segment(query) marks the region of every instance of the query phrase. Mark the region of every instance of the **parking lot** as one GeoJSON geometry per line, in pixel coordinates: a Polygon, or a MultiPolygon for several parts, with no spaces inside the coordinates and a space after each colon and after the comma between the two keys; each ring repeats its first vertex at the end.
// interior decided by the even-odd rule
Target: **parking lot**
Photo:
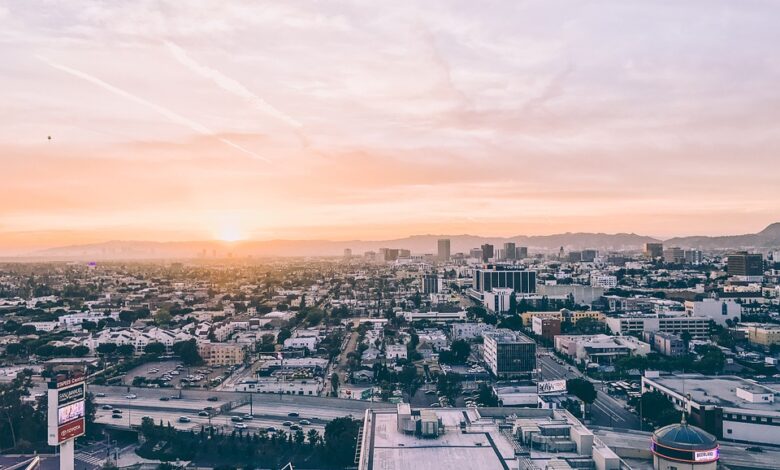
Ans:
{"type": "Polygon", "coordinates": [[[124,385],[150,386],[155,388],[159,387],[184,388],[212,388],[218,386],[231,372],[230,368],[226,367],[212,366],[186,367],[179,361],[169,361],[150,362],[137,367],[128,372],[123,381],[124,385]]]}

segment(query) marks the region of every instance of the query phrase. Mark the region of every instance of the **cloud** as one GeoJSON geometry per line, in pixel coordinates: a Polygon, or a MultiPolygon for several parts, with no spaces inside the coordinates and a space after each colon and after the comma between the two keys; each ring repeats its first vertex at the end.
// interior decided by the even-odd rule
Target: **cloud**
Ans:
{"type": "MultiPolygon", "coordinates": [[[[174,123],[187,127],[196,132],[203,135],[215,135],[215,133],[207,127],[199,123],[157,104],[140,97],[106,82],[94,76],[67,66],[60,64],[40,55],[36,55],[37,58],[51,67],[69,74],[98,86],[119,96],[149,108],[162,115],[174,123]]],[[[241,152],[260,160],[270,162],[269,159],[247,149],[224,137],[216,137],[217,140],[241,152]]]]}

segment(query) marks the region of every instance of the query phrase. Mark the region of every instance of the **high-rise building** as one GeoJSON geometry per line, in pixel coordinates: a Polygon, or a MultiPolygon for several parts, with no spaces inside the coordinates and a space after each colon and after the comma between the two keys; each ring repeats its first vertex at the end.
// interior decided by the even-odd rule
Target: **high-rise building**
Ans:
{"type": "Polygon", "coordinates": [[[504,243],[504,255],[505,259],[509,260],[513,260],[516,259],[516,247],[515,243],[511,242],[506,242],[508,243],[504,243]]]}
{"type": "Polygon", "coordinates": [[[450,239],[439,239],[437,244],[438,248],[438,260],[444,262],[449,261],[451,254],[451,244],[450,239]]]}
{"type": "Polygon", "coordinates": [[[349,248],[345,248],[344,251],[344,258],[346,258],[348,259],[352,257],[352,250],[349,248]]]}
{"type": "Polygon", "coordinates": [[[481,246],[482,254],[482,258],[483,262],[487,263],[490,259],[494,258],[494,246],[490,244],[484,244],[481,246]]]}
{"type": "Polygon", "coordinates": [[[572,263],[581,262],[582,260],[582,252],[578,251],[572,251],[568,253],[568,262],[572,263]]]}
{"type": "Polygon", "coordinates": [[[423,289],[423,293],[427,295],[427,294],[438,293],[441,288],[441,281],[438,275],[434,274],[427,274],[422,277],[423,289]]]}
{"type": "Polygon", "coordinates": [[[486,268],[474,270],[473,285],[473,289],[480,293],[490,291],[495,288],[511,288],[518,293],[534,293],[536,290],[536,272],[516,269],[511,269],[499,266],[489,266],[486,268]]]}
{"type": "Polygon", "coordinates": [[[593,262],[598,255],[598,251],[596,250],[588,249],[582,251],[582,261],[590,263],[593,262]]]}
{"type": "Polygon", "coordinates": [[[646,243],[644,249],[644,255],[648,258],[652,259],[661,258],[663,255],[663,243],[646,243]]]}
{"type": "Polygon", "coordinates": [[[663,256],[664,262],[669,263],[680,264],[685,261],[684,250],[678,247],[672,247],[667,249],[663,250],[663,256]]]}
{"type": "Polygon", "coordinates": [[[479,259],[481,260],[483,255],[482,250],[479,248],[474,248],[470,250],[469,255],[470,258],[479,259]]]}
{"type": "Polygon", "coordinates": [[[739,252],[729,255],[727,259],[728,273],[732,276],[739,276],[752,277],[763,276],[764,272],[763,265],[763,258],[762,254],[743,252],[739,252]]]}
{"type": "Polygon", "coordinates": [[[536,345],[533,340],[519,333],[506,329],[498,329],[493,331],[483,333],[484,342],[483,344],[484,358],[488,368],[494,376],[501,378],[507,378],[530,373],[536,366],[536,345]]]}
{"type": "Polygon", "coordinates": [[[691,250],[685,250],[684,255],[685,263],[688,264],[697,265],[702,264],[703,260],[702,251],[693,249],[691,250]]]}
{"type": "Polygon", "coordinates": [[[522,246],[516,248],[516,259],[524,259],[528,257],[528,248],[526,247],[522,247],[522,246]]]}

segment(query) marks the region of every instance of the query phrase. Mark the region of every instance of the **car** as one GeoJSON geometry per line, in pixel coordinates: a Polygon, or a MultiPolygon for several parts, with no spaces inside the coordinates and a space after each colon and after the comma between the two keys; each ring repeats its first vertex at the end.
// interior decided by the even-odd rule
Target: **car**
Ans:
{"type": "Polygon", "coordinates": [[[204,417],[208,417],[209,415],[210,414],[206,411],[199,411],[198,414],[198,416],[204,417]]]}
{"type": "Polygon", "coordinates": [[[233,416],[229,419],[234,422],[241,422],[244,420],[239,416],[233,416]]]}
{"type": "Polygon", "coordinates": [[[164,396],[159,398],[160,401],[170,401],[170,397],[164,396]]]}
{"type": "Polygon", "coordinates": [[[289,414],[288,412],[288,417],[299,417],[299,413],[297,412],[290,412],[289,414]]]}
{"type": "Polygon", "coordinates": [[[430,407],[439,407],[442,405],[439,403],[433,403],[428,406],[430,407]]]}
{"type": "Polygon", "coordinates": [[[239,423],[235,423],[234,426],[235,429],[246,429],[247,427],[247,425],[243,423],[237,422],[239,423]]]}
{"type": "Polygon", "coordinates": [[[213,411],[214,409],[214,407],[210,406],[208,406],[203,408],[205,409],[203,410],[208,411],[213,411]]]}
{"type": "Polygon", "coordinates": [[[252,414],[248,414],[248,413],[244,415],[243,414],[243,419],[246,420],[250,420],[254,419],[254,416],[252,414]]]}
{"type": "Polygon", "coordinates": [[[207,398],[207,401],[211,402],[215,402],[219,400],[220,399],[216,396],[212,396],[207,398]]]}
{"type": "Polygon", "coordinates": [[[122,410],[120,409],[115,409],[114,408],[113,413],[117,414],[121,414],[122,412],[122,410]]]}
{"type": "Polygon", "coordinates": [[[137,397],[137,395],[135,394],[129,394],[124,397],[127,399],[136,399],[137,397]]]}
{"type": "Polygon", "coordinates": [[[180,375],[180,372],[177,370],[175,370],[171,372],[171,374],[176,376],[180,375]]]}
{"type": "Polygon", "coordinates": [[[763,449],[761,447],[753,446],[751,447],[747,447],[745,450],[749,452],[763,453],[763,449]]]}
{"type": "Polygon", "coordinates": [[[298,425],[294,424],[293,423],[290,427],[290,431],[291,430],[295,431],[302,430],[302,427],[298,425]]]}
{"type": "Polygon", "coordinates": [[[106,410],[112,410],[112,406],[110,405],[103,405],[101,408],[101,409],[106,410]]]}
{"type": "Polygon", "coordinates": [[[309,425],[312,423],[309,420],[305,419],[301,419],[299,422],[299,424],[304,425],[309,425]]]}
{"type": "Polygon", "coordinates": [[[179,400],[183,399],[179,396],[177,395],[174,395],[170,396],[170,399],[173,400],[179,400]]]}
{"type": "Polygon", "coordinates": [[[182,416],[177,420],[181,423],[187,423],[191,422],[191,419],[189,417],[185,416],[182,416]]]}
{"type": "Polygon", "coordinates": [[[120,414],[112,414],[112,419],[121,419],[123,416],[120,414]]]}
{"type": "Polygon", "coordinates": [[[106,397],[106,394],[102,392],[100,392],[95,395],[95,396],[101,398],[106,397]]]}
{"type": "Polygon", "coordinates": [[[265,431],[269,433],[273,433],[277,432],[277,429],[275,427],[271,426],[265,429],[265,431]]]}
{"type": "Polygon", "coordinates": [[[292,426],[293,423],[290,421],[284,421],[282,424],[283,426],[288,427],[292,426]]]}

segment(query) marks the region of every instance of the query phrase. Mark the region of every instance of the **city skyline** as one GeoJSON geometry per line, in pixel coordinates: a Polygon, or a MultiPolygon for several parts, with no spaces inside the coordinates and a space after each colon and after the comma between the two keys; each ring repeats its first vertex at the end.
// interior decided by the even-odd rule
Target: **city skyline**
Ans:
{"type": "Polygon", "coordinates": [[[601,1],[566,8],[545,3],[497,4],[487,10],[464,2],[454,9],[443,3],[383,5],[369,8],[348,4],[193,4],[117,5],[74,2],[57,6],[56,15],[40,15],[46,4],[0,2],[0,45],[4,110],[0,117],[0,248],[19,253],[37,248],[114,240],[147,240],[390,239],[424,233],[474,233],[503,236],[572,232],[639,233],[660,237],[753,233],[780,219],[780,187],[772,170],[779,138],[772,125],[778,118],[778,66],[773,48],[780,36],[772,21],[777,5],[750,1],[751,9],[725,2],[666,5],[601,1]]]}

